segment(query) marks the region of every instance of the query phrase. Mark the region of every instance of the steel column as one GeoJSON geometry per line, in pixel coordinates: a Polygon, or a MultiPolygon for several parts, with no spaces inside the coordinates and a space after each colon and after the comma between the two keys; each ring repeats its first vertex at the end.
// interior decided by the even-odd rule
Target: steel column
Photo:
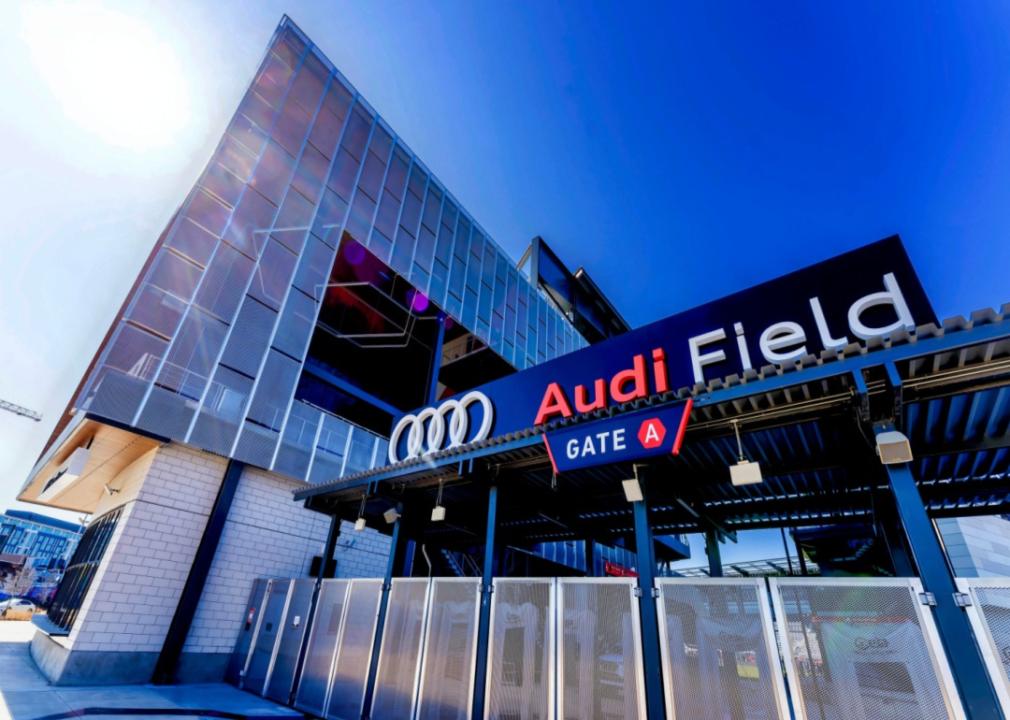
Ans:
{"type": "Polygon", "coordinates": [[[487,670],[492,596],[492,586],[495,552],[495,538],[498,492],[497,485],[491,485],[489,489],[484,561],[482,568],[481,600],[477,640],[473,700],[471,717],[478,720],[484,718],[485,704],[486,674],[487,670]]]}
{"type": "Polygon", "coordinates": [[[585,577],[591,577],[595,576],[594,549],[595,543],[592,538],[586,538],[584,542],[584,560],[586,564],[586,568],[585,577]]]}
{"type": "MultiPolygon", "coordinates": [[[[903,463],[884,466],[895,502],[900,523],[907,537],[924,589],[934,595],[936,603],[933,614],[957,686],[968,716],[972,720],[999,720],[1004,719],[977,646],[965,640],[974,636],[964,609],[955,604],[954,595],[957,589],[935,530],[928,516],[909,464],[903,463]]],[[[874,427],[877,434],[894,428],[890,424],[874,427]]]]}
{"type": "Polygon", "coordinates": [[[332,515],[331,521],[320,562],[303,632],[288,700],[289,705],[294,703],[295,697],[303,668],[313,624],[323,579],[327,577],[327,568],[333,557],[341,526],[341,519],[336,515],[332,515]]]}
{"type": "MultiPolygon", "coordinates": [[[[400,516],[393,524],[393,530],[388,559],[381,593],[374,638],[362,706],[362,718],[369,718],[374,695],[380,651],[382,644],[384,628],[391,588],[391,581],[399,559],[402,559],[402,550],[400,546],[404,543],[405,535],[401,532],[404,518],[400,516]]],[[[402,507],[398,505],[397,510],[402,513],[402,507]]]]}
{"type": "Polygon", "coordinates": [[[712,577],[723,577],[723,571],[719,541],[719,537],[716,530],[711,528],[705,531],[705,549],[709,564],[709,575],[712,577]]]}
{"type": "Polygon", "coordinates": [[[224,528],[245,464],[231,459],[227,466],[184,586],[181,593],[153,673],[152,682],[156,684],[167,684],[175,682],[179,663],[187,637],[197,610],[224,528]]]}
{"type": "MultiPolygon", "coordinates": [[[[648,518],[647,499],[633,503],[634,526],[637,558],[644,679],[646,697],[647,719],[652,720],[665,720],[665,707],[662,675],[661,671],[662,661],[659,643],[660,636],[657,605],[654,598],[656,567],[654,539],[648,518]]],[[[643,495],[647,496],[647,487],[643,487],[643,495]]]]}
{"type": "Polygon", "coordinates": [[[427,396],[427,404],[434,404],[437,399],[438,376],[440,372],[445,331],[446,317],[444,313],[439,313],[438,318],[438,329],[435,346],[433,350],[432,365],[427,396]]]}

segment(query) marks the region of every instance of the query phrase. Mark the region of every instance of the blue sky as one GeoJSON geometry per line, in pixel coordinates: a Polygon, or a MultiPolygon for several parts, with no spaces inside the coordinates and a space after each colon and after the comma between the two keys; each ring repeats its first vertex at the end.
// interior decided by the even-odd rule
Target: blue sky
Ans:
{"type": "Polygon", "coordinates": [[[6,209],[0,268],[0,396],[43,411],[42,424],[0,415],[0,507],[12,500],[154,240],[195,179],[237,104],[282,13],[291,15],[514,259],[536,233],[544,236],[571,265],[584,264],[632,324],[638,325],[896,232],[901,234],[941,317],[1010,301],[1004,276],[1010,265],[1010,6],[1005,3],[638,3],[448,2],[212,2],[30,3],[15,5],[0,30],[0,196],[6,209]]]}

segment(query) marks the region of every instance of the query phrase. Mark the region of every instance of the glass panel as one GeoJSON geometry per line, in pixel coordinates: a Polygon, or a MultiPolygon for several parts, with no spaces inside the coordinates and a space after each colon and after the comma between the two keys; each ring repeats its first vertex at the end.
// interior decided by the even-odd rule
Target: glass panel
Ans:
{"type": "Polygon", "coordinates": [[[337,247],[339,236],[339,231],[347,212],[347,204],[335,193],[327,188],[324,192],[312,229],[313,233],[331,247],[337,247]]]}
{"type": "Polygon", "coordinates": [[[297,157],[307,133],[311,120],[311,114],[289,97],[272,132],[273,139],[292,157],[297,157]]]}
{"type": "Polygon", "coordinates": [[[345,149],[341,149],[338,153],[330,173],[327,186],[346,201],[350,200],[358,170],[361,162],[345,149]]]}
{"type": "Polygon", "coordinates": [[[344,420],[329,414],[323,414],[323,426],[319,436],[310,474],[309,483],[318,484],[329,482],[336,479],[341,475],[348,438],[351,426],[344,420]]]}
{"type": "Polygon", "coordinates": [[[372,123],[372,117],[358,104],[352,112],[341,145],[345,149],[355,158],[361,160],[372,123]]]}
{"type": "Polygon", "coordinates": [[[189,440],[191,444],[225,456],[229,455],[240,422],[244,413],[252,383],[249,378],[222,367],[219,367],[207,393],[204,403],[189,440]]]}
{"type": "Polygon", "coordinates": [[[490,691],[487,699],[488,717],[494,720],[546,720],[553,715],[550,705],[550,679],[553,672],[550,641],[552,605],[551,598],[551,581],[523,578],[514,580],[494,579],[494,621],[491,631],[488,671],[490,680],[490,691]]]}
{"type": "Polygon", "coordinates": [[[288,608],[281,633],[277,654],[265,695],[280,703],[287,704],[294,680],[294,674],[303,637],[315,583],[314,579],[298,579],[294,581],[288,608]]]}
{"type": "MultiPolygon", "coordinates": [[[[664,677],[668,704],[672,701],[677,717],[780,718],[772,672],[781,672],[778,657],[769,658],[766,641],[771,629],[764,626],[757,586],[752,582],[711,584],[661,580],[662,608],[666,633],[660,637],[664,660],[668,671],[664,677]]],[[[763,582],[759,591],[764,593],[763,582]]]]}
{"type": "Polygon", "coordinates": [[[376,436],[358,427],[353,427],[350,448],[343,475],[348,475],[371,468],[376,436]]]}
{"type": "Polygon", "coordinates": [[[201,396],[221,347],[227,328],[225,324],[196,308],[192,308],[184,321],[180,330],[175,339],[158,378],[158,385],[196,400],[201,396]]]}
{"type": "Polygon", "coordinates": [[[477,607],[480,595],[480,579],[451,580],[435,578],[432,582],[432,594],[424,653],[423,675],[417,716],[419,720],[463,720],[469,717],[474,670],[473,666],[476,637],[477,607]]]}
{"type": "Polygon", "coordinates": [[[250,185],[275,205],[279,206],[289,182],[294,168],[294,157],[275,142],[268,142],[250,185]]]}
{"type": "Polygon", "coordinates": [[[173,252],[166,250],[162,250],[156,259],[149,273],[147,280],[149,284],[162,289],[187,302],[191,299],[202,274],[202,270],[196,265],[185,260],[173,252]]]}
{"type": "Polygon", "coordinates": [[[281,624],[284,618],[284,609],[291,582],[287,580],[270,581],[262,618],[247,671],[243,681],[243,687],[262,695],[281,624]]]}
{"type": "Polygon", "coordinates": [[[126,316],[134,323],[161,335],[170,338],[174,332],[186,307],[186,303],[151,285],[144,285],[137,294],[133,304],[126,316]]]}
{"type": "Polygon", "coordinates": [[[293,83],[289,94],[288,101],[295,100],[309,113],[314,113],[321,98],[329,72],[322,62],[313,54],[309,52],[293,83]]]}
{"type": "Polygon", "coordinates": [[[274,338],[273,345],[280,350],[297,359],[301,359],[311,334],[315,319],[316,304],[313,300],[297,289],[290,292],[274,338]]]}
{"type": "Polygon", "coordinates": [[[278,242],[275,238],[271,238],[254,273],[252,282],[249,289],[249,295],[275,310],[280,307],[291,281],[297,259],[295,255],[278,242]]]}
{"type": "Polygon", "coordinates": [[[247,297],[240,311],[221,359],[222,363],[251,377],[255,377],[259,370],[260,363],[268,344],[277,316],[275,312],[255,300],[247,297]]]}
{"type": "Polygon", "coordinates": [[[346,580],[324,580],[322,584],[299,685],[294,705],[304,711],[322,716],[325,697],[329,684],[330,673],[343,618],[347,590],[350,583],[346,580]]]}
{"type": "Polygon", "coordinates": [[[932,655],[925,639],[910,586],[874,584],[869,579],[851,584],[781,583],[778,587],[787,626],[788,648],[798,684],[798,693],[809,717],[836,720],[851,718],[938,720],[951,717],[936,672],[932,655]]]}
{"type": "Polygon", "coordinates": [[[334,258],[334,252],[317,238],[310,235],[305,250],[302,254],[294,279],[294,285],[312,298],[318,299],[322,297],[322,285],[327,281],[334,258]]]}
{"type": "Polygon", "coordinates": [[[207,271],[207,275],[197,294],[195,304],[216,315],[226,322],[231,322],[241,300],[253,269],[253,261],[227,245],[221,243],[207,271]]]}
{"type": "Polygon", "coordinates": [[[292,187],[313,202],[317,201],[319,193],[327,174],[329,163],[327,158],[313,147],[307,146],[304,150],[303,154],[292,182],[292,187]]]}
{"type": "Polygon", "coordinates": [[[392,580],[378,669],[372,715],[377,720],[384,718],[410,718],[413,712],[428,583],[427,579],[400,579],[392,580]]]}
{"type": "Polygon", "coordinates": [[[221,236],[231,214],[231,209],[209,194],[201,190],[197,190],[192,193],[189,204],[186,210],[186,216],[207,230],[214,235],[221,236]]]}
{"type": "Polygon", "coordinates": [[[322,415],[320,411],[304,403],[295,401],[292,405],[274,467],[276,471],[300,479],[304,479],[310,463],[312,447],[322,415]]]}
{"type": "Polygon", "coordinates": [[[236,208],[230,224],[224,234],[224,239],[232,246],[251,258],[257,258],[265,245],[269,231],[273,227],[274,219],[277,210],[276,206],[252,188],[247,188],[236,208]]]}
{"type": "Polygon", "coordinates": [[[567,582],[559,580],[561,594],[560,661],[559,679],[562,720],[581,720],[588,718],[619,720],[643,717],[643,690],[638,667],[640,648],[637,639],[638,616],[630,582],[567,582]]]}
{"type": "Polygon", "coordinates": [[[350,587],[345,624],[332,679],[331,694],[327,716],[335,719],[350,720],[359,718],[370,661],[382,583],[380,580],[353,580],[350,587]]]}
{"type": "Polygon", "coordinates": [[[217,238],[206,230],[187,218],[180,218],[174,232],[170,234],[166,244],[202,266],[206,266],[217,242],[217,238]]]}

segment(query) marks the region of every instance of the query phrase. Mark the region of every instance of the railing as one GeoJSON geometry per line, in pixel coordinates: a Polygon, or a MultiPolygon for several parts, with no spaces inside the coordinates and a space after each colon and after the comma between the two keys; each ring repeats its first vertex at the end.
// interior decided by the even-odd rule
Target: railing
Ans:
{"type": "MultiPolygon", "coordinates": [[[[378,660],[370,718],[469,718],[476,693],[484,697],[485,718],[657,718],[764,718],[768,720],[871,720],[884,717],[959,720],[966,717],[918,579],[893,578],[660,578],[653,593],[640,592],[635,578],[494,578],[492,586],[489,640],[485,647],[476,640],[481,594],[479,578],[393,579],[378,660]],[[656,603],[665,708],[646,708],[640,609],[644,603],[656,603]],[[487,653],[487,675],[476,678],[477,655],[487,653]]],[[[367,670],[376,634],[376,609],[383,589],[379,580],[322,580],[309,637],[302,636],[316,580],[259,580],[232,663],[239,683],[249,690],[333,720],[361,717],[366,696],[367,670]],[[300,675],[295,674],[298,652],[305,658],[300,675]]],[[[989,593],[979,585],[964,590],[978,600],[980,627],[1000,642],[1010,626],[1010,580],[989,593]]],[[[991,666],[1005,685],[1007,664],[991,666]]]]}

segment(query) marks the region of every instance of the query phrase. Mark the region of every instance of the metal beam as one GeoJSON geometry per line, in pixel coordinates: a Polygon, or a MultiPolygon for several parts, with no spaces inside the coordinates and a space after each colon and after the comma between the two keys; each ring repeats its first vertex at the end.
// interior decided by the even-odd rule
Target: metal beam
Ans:
{"type": "Polygon", "coordinates": [[[705,549],[709,564],[709,575],[712,577],[723,577],[723,570],[718,535],[714,529],[710,529],[705,532],[705,549]]]}
{"type": "Polygon", "coordinates": [[[493,587],[492,587],[495,553],[495,537],[498,497],[498,487],[493,483],[489,488],[484,560],[482,571],[482,578],[479,621],[477,637],[476,660],[472,711],[471,718],[484,718],[486,679],[490,630],[490,619],[493,587]]]}
{"type": "Polygon", "coordinates": [[[184,586],[181,593],[153,673],[152,681],[156,684],[169,684],[175,682],[182,652],[210,571],[245,464],[231,459],[227,466],[184,586]]]}
{"type": "MultiPolygon", "coordinates": [[[[968,716],[972,720],[1002,720],[1003,716],[977,646],[965,640],[973,636],[972,629],[964,610],[955,603],[956,586],[947,563],[943,548],[928,516],[908,463],[884,465],[884,469],[894,498],[899,520],[906,535],[925,590],[933,594],[937,603],[933,611],[940,637],[950,663],[951,671],[964,703],[968,716]]],[[[894,429],[890,423],[880,423],[873,428],[877,434],[894,429]]]]}
{"type": "MultiPolygon", "coordinates": [[[[647,718],[651,720],[664,720],[665,714],[664,691],[662,677],[657,603],[653,595],[655,584],[656,564],[654,552],[654,543],[648,517],[647,499],[632,503],[635,525],[635,538],[638,568],[638,575],[644,678],[646,696],[647,718]]],[[[648,499],[648,475],[639,481],[643,486],[643,494],[648,499]]]]}
{"type": "MultiPolygon", "coordinates": [[[[393,531],[379,606],[362,707],[362,718],[370,717],[371,708],[374,696],[379,657],[382,644],[385,622],[391,589],[391,582],[398,559],[402,554],[401,546],[404,542],[405,536],[402,532],[402,515],[393,524],[393,531]]],[[[398,506],[396,510],[402,514],[403,506],[398,506]]]]}

